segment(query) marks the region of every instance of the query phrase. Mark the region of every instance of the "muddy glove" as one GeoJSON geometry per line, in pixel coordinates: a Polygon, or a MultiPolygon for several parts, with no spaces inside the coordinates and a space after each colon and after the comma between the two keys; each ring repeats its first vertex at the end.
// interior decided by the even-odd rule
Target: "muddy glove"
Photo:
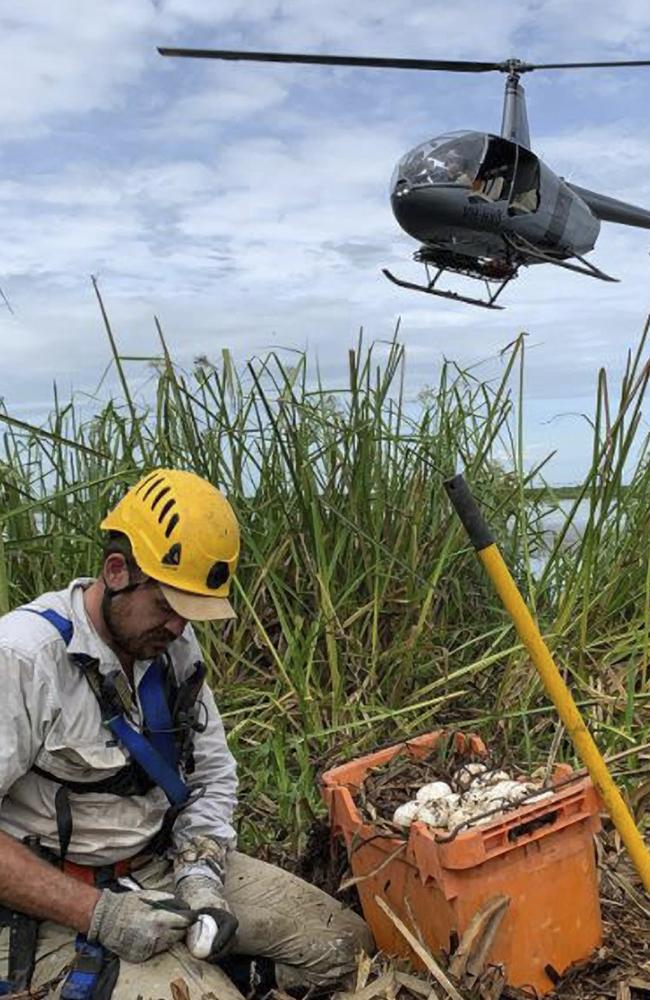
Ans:
{"type": "Polygon", "coordinates": [[[91,942],[98,942],[128,962],[142,963],[155,954],[166,950],[183,938],[192,920],[192,912],[179,899],[170,893],[150,890],[119,893],[103,890],[94,909],[87,938],[91,942]]]}
{"type": "Polygon", "coordinates": [[[176,889],[176,897],[191,909],[196,919],[187,933],[186,942],[187,948],[194,957],[212,962],[228,952],[238,926],[238,922],[222,895],[221,886],[214,878],[206,875],[192,875],[179,880],[176,889]]]}
{"type": "Polygon", "coordinates": [[[238,923],[225,900],[223,893],[228,852],[232,848],[229,842],[209,834],[200,834],[179,846],[174,862],[174,873],[177,897],[195,912],[197,919],[188,933],[186,943],[189,951],[197,958],[214,961],[232,946],[238,923]]]}

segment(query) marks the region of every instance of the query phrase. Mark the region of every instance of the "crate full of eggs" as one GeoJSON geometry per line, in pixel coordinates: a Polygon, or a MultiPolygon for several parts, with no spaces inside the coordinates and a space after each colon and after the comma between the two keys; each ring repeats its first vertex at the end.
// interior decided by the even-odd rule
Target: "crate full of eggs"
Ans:
{"type": "Polygon", "coordinates": [[[450,955],[479,909],[498,897],[505,897],[508,905],[492,946],[489,962],[503,965],[509,985],[534,988],[540,995],[553,989],[553,979],[575,962],[585,959],[602,943],[602,929],[593,837],[600,827],[598,797],[589,779],[574,775],[567,766],[558,767],[549,782],[515,773],[490,761],[484,744],[476,737],[437,731],[356,759],[322,774],[321,786],[333,834],[343,837],[364,912],[379,948],[389,954],[406,956],[422,967],[396,927],[376,901],[378,896],[437,956],[450,955]]]}

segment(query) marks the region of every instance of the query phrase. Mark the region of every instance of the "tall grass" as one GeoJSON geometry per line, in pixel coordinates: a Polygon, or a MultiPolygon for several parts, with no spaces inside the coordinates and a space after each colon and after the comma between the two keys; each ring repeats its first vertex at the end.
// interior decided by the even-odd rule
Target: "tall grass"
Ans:
{"type": "Polygon", "coordinates": [[[592,465],[558,535],[549,543],[543,517],[560,506],[549,486],[542,494],[531,487],[543,481],[543,465],[525,471],[523,426],[524,340],[520,337],[505,353],[501,379],[490,383],[448,361],[415,407],[404,400],[405,353],[398,341],[350,349],[345,385],[327,386],[304,354],[272,352],[237,370],[227,350],[218,359],[198,359],[189,373],[175,365],[156,320],[160,351],[155,372],[155,390],[146,402],[133,392],[96,285],[123,396],[98,405],[95,415],[83,419],[77,403],[55,401],[46,427],[30,426],[0,411],[4,429],[0,464],[0,611],[97,569],[102,514],[146,468],[159,464],[195,470],[225,490],[241,519],[244,545],[234,596],[239,619],[226,627],[206,626],[200,630],[212,680],[242,771],[242,832],[245,843],[280,837],[293,847],[318,804],[315,775],[325,762],[444,723],[479,729],[533,760],[544,756],[557,729],[556,719],[498,600],[485,579],[447,502],[442,479],[463,470],[480,502],[513,571],[603,747],[617,750],[644,736],[648,728],[647,673],[650,621],[649,559],[650,475],[641,413],[650,371],[646,353],[647,329],[613,395],[601,371],[595,406],[592,465]],[[577,541],[571,527],[586,506],[587,522],[577,541]]]}

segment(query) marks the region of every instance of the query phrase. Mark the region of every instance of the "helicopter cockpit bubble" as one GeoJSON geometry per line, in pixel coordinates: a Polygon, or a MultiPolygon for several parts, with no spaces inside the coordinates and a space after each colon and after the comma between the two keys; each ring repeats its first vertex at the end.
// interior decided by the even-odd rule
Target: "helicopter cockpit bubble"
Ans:
{"type": "Polygon", "coordinates": [[[453,184],[470,187],[478,172],[486,147],[486,137],[483,133],[469,132],[456,132],[442,135],[418,146],[405,155],[396,166],[391,181],[391,192],[397,196],[415,188],[441,184],[448,185],[453,184]]]}

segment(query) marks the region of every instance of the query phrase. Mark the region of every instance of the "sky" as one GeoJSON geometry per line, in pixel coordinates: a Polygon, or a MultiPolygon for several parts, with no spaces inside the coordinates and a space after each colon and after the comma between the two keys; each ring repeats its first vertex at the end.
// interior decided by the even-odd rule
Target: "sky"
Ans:
{"type": "MultiPolygon", "coordinates": [[[[451,129],[499,130],[505,77],[497,73],[474,75],[163,59],[156,45],[210,47],[395,57],[494,60],[516,57],[532,62],[650,58],[650,17],[645,0],[619,0],[615,16],[610,0],[454,0],[355,0],[354,4],[340,0],[111,0],[0,2],[3,59],[0,65],[0,213],[0,286],[8,303],[0,302],[3,359],[0,396],[11,415],[43,421],[51,405],[53,381],[61,394],[92,391],[110,357],[90,279],[97,276],[120,348],[127,355],[152,355],[158,350],[153,317],[158,315],[175,360],[188,367],[198,354],[216,359],[225,346],[241,361],[272,348],[307,349],[331,388],[344,384],[348,353],[362,327],[367,342],[391,339],[398,319],[406,352],[409,395],[434,382],[443,356],[497,375],[500,350],[522,330],[528,332],[525,447],[529,463],[556,449],[550,471],[556,482],[574,482],[589,464],[588,427],[599,366],[607,366],[614,394],[629,349],[637,344],[649,307],[650,231],[603,224],[592,261],[622,281],[610,285],[547,266],[523,271],[503,295],[505,311],[491,312],[404,291],[385,281],[381,268],[418,281],[419,269],[410,257],[418,245],[399,229],[390,209],[389,182],[396,161],[416,144],[451,129]]],[[[650,67],[637,69],[536,72],[524,76],[533,148],[553,170],[574,182],[650,208],[650,67]]],[[[471,291],[452,277],[451,288],[471,291]]]]}

